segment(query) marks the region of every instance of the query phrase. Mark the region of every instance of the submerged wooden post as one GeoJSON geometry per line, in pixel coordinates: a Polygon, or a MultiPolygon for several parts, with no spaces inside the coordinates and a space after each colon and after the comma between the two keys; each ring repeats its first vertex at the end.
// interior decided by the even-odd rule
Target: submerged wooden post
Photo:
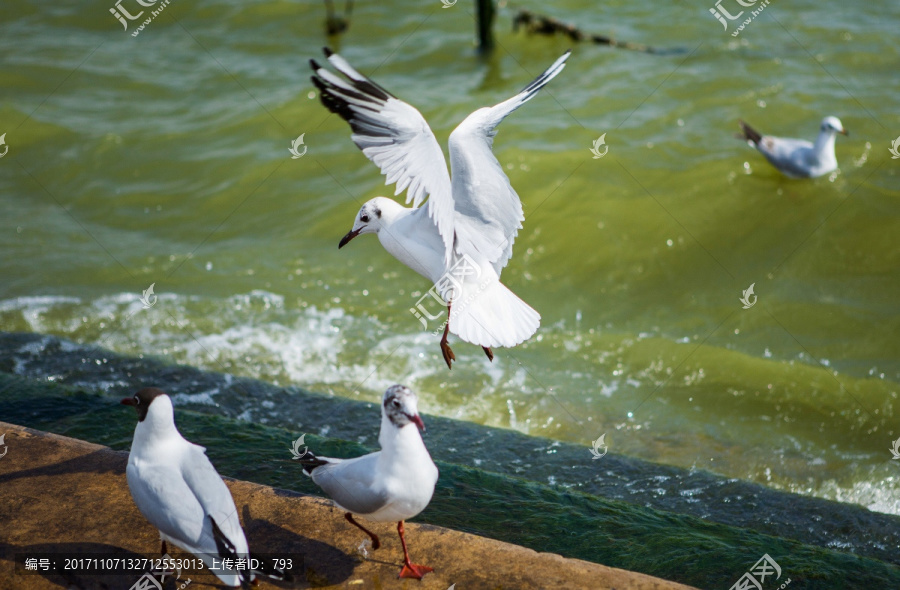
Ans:
{"type": "Polygon", "coordinates": [[[476,19],[478,46],[479,52],[487,52],[493,49],[494,41],[492,30],[493,22],[495,14],[494,0],[475,0],[476,6],[476,19]]]}

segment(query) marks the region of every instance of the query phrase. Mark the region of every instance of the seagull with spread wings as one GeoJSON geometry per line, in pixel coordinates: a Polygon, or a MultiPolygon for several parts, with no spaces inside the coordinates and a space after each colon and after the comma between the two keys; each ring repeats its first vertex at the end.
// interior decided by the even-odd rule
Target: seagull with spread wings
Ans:
{"type": "Polygon", "coordinates": [[[514,347],[534,335],[540,324],[540,315],[500,282],[500,274],[512,255],[512,246],[525,215],[519,198],[492,152],[493,139],[502,120],[537,94],[551,80],[563,70],[569,51],[515,96],[492,107],[480,108],[468,116],[449,136],[450,176],[442,149],[420,112],[355,70],[345,59],[325,48],[326,59],[343,77],[336,75],[312,60],[313,82],[319,90],[322,104],[351,124],[352,140],[386,177],[386,184],[396,183],[395,196],[407,190],[406,204],[412,202],[411,209],[383,196],[371,199],[360,208],[350,232],[340,241],[339,249],[360,234],[375,233],[386,250],[394,257],[435,284],[436,290],[448,307],[448,318],[440,344],[445,363],[451,368],[455,356],[448,343],[448,331],[483,348],[489,359],[493,360],[492,347],[514,347]]]}

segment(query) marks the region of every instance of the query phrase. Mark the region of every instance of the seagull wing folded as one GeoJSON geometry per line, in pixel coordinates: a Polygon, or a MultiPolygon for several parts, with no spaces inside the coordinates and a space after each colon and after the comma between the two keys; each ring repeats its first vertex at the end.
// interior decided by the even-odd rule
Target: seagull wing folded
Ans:
{"type": "MultiPolygon", "coordinates": [[[[202,551],[212,556],[236,558],[240,557],[249,558],[249,547],[239,519],[233,498],[227,486],[207,457],[203,447],[191,444],[183,460],[181,468],[184,480],[203,511],[203,526],[202,551]],[[218,539],[210,518],[214,520],[225,541],[218,539]]],[[[241,585],[242,581],[234,569],[221,570],[209,568],[224,582],[233,586],[241,585]]],[[[252,579],[249,571],[241,574],[252,579]]]]}
{"type": "Polygon", "coordinates": [[[759,152],[763,154],[774,166],[790,177],[809,177],[811,164],[810,159],[813,155],[813,144],[805,140],[767,136],[763,136],[761,140],[756,146],[759,152]]]}
{"type": "Polygon", "coordinates": [[[204,512],[198,500],[190,489],[177,469],[167,465],[129,462],[126,473],[129,488],[136,505],[149,522],[167,537],[180,544],[193,546],[203,535],[204,512]]]}
{"type": "Polygon", "coordinates": [[[312,480],[324,490],[334,501],[341,508],[356,514],[365,515],[375,513],[386,505],[390,499],[387,491],[379,485],[377,478],[377,462],[380,451],[357,458],[344,460],[319,457],[329,463],[316,468],[311,473],[312,480]]]}
{"type": "Polygon", "coordinates": [[[407,202],[418,208],[428,196],[428,213],[443,239],[448,263],[452,246],[454,218],[450,179],[444,155],[433,133],[419,111],[407,103],[398,99],[386,90],[358,72],[345,59],[325,49],[330,64],[347,79],[342,78],[323,68],[314,59],[310,62],[315,73],[311,80],[320,91],[320,99],[324,106],[347,121],[353,130],[352,140],[386,177],[386,185],[396,183],[395,196],[407,189],[407,202]]]}
{"type": "Polygon", "coordinates": [[[456,236],[454,249],[461,254],[470,256],[476,261],[490,261],[498,275],[512,255],[512,246],[524,217],[521,202],[492,151],[493,139],[497,132],[497,127],[507,116],[533,97],[551,80],[561,72],[571,52],[567,52],[551,66],[515,96],[490,108],[481,108],[470,115],[450,134],[449,147],[452,176],[452,196],[457,214],[454,228],[456,236]]]}

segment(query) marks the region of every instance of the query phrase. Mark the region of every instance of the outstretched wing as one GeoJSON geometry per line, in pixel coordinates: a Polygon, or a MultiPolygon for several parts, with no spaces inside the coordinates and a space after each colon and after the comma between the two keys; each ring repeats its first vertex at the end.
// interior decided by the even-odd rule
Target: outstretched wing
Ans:
{"type": "Polygon", "coordinates": [[[325,48],[325,53],[331,65],[347,79],[342,78],[323,68],[314,59],[310,62],[315,73],[311,80],[320,91],[320,99],[324,106],[347,121],[353,130],[352,140],[386,177],[386,184],[396,183],[395,196],[407,189],[407,202],[418,208],[430,194],[427,205],[428,213],[443,238],[448,261],[452,245],[454,216],[450,179],[444,155],[431,130],[419,111],[407,103],[400,100],[378,85],[358,72],[345,59],[325,48]]]}
{"type": "Polygon", "coordinates": [[[482,108],[469,115],[452,133],[449,140],[450,159],[452,175],[452,196],[457,216],[455,222],[456,241],[454,247],[456,251],[477,260],[488,260],[499,274],[512,255],[512,246],[524,217],[520,200],[492,151],[492,142],[503,119],[533,97],[551,80],[561,72],[571,52],[568,51],[551,66],[515,96],[490,108],[482,108]]]}

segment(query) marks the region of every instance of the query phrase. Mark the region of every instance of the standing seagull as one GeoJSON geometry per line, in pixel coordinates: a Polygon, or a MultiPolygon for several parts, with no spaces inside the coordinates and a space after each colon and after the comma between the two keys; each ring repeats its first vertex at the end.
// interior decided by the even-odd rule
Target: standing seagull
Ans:
{"type": "Polygon", "coordinates": [[[155,388],[146,388],[137,392],[133,397],[122,399],[120,403],[136,407],[139,421],[136,427],[126,472],[127,480],[133,499],[139,510],[160,532],[162,555],[167,553],[167,541],[201,558],[210,570],[225,584],[235,587],[249,584],[255,577],[249,569],[242,570],[213,568],[213,560],[249,558],[248,544],[238,518],[234,501],[226,485],[205,454],[205,449],[184,439],[175,426],[172,401],[164,392],[155,388]]]}
{"type": "Polygon", "coordinates": [[[349,233],[340,241],[339,249],[361,233],[376,233],[383,247],[394,257],[435,284],[449,311],[440,346],[448,368],[456,357],[447,342],[448,331],[483,348],[489,359],[493,360],[492,346],[512,347],[533,336],[540,324],[540,315],[498,280],[512,253],[512,246],[524,217],[521,203],[491,148],[500,121],[537,94],[539,90],[563,70],[569,51],[515,96],[490,108],[481,108],[469,115],[449,136],[451,180],[440,145],[419,111],[356,71],[345,59],[325,48],[325,54],[331,65],[347,79],[343,79],[310,60],[323,105],[350,123],[353,141],[387,178],[386,184],[397,183],[396,195],[407,189],[406,203],[414,202],[411,209],[385,197],[377,197],[363,204],[349,233]]]}
{"type": "Polygon", "coordinates": [[[838,165],[835,154],[835,139],[837,133],[848,135],[838,118],[829,115],[822,120],[819,134],[814,144],[806,140],[782,138],[760,134],[743,121],[739,120],[742,131],[737,137],[745,140],[757,149],[777,169],[790,178],[815,178],[831,172],[836,169],[838,165]]]}
{"type": "Polygon", "coordinates": [[[381,546],[378,537],[353,519],[353,513],[375,522],[398,521],[398,530],[404,554],[404,565],[398,577],[420,579],[434,569],[430,567],[411,563],[405,541],[403,521],[419,514],[430,502],[438,476],[438,471],[423,442],[419,430],[426,430],[418,413],[416,394],[404,385],[395,385],[387,389],[383,397],[381,426],[379,440],[382,450],[353,459],[340,459],[315,456],[310,452],[301,460],[307,473],[333,500],[337,507],[346,511],[345,518],[372,538],[374,550],[381,546]]]}

